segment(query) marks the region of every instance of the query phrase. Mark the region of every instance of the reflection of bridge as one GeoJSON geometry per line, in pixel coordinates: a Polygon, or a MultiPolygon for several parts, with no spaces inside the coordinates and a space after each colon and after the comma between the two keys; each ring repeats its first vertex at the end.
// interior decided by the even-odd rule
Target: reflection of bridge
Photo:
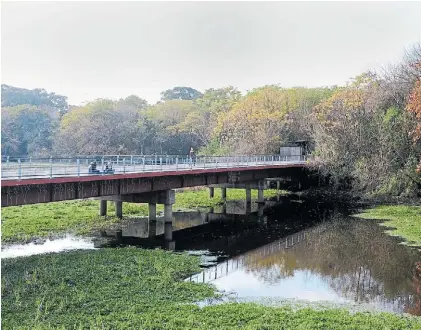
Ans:
{"type": "MultiPolygon", "coordinates": [[[[102,237],[118,238],[118,244],[123,244],[127,243],[136,245],[136,240],[138,240],[138,244],[142,245],[146,239],[159,241],[165,233],[166,230],[172,230],[172,236],[182,240],[186,237],[193,237],[205,234],[212,230],[210,226],[211,223],[219,224],[223,222],[227,224],[232,223],[246,216],[248,222],[253,229],[260,223],[267,221],[267,216],[263,215],[264,210],[275,206],[278,202],[252,203],[252,204],[236,201],[226,201],[223,205],[216,207],[223,212],[214,212],[214,208],[210,208],[209,212],[200,211],[180,212],[174,212],[172,215],[172,224],[171,228],[165,228],[166,223],[161,219],[154,221],[150,221],[146,218],[141,218],[121,224],[117,224],[113,227],[102,231],[102,237]]],[[[218,245],[218,238],[214,241],[218,245]]]]}
{"type": "Polygon", "coordinates": [[[190,281],[198,283],[207,283],[227,275],[232,272],[242,268],[247,264],[256,262],[266,257],[284,250],[291,248],[304,241],[308,238],[308,235],[319,234],[326,229],[320,225],[314,228],[289,235],[279,240],[250,251],[244,254],[224,261],[208,268],[207,268],[200,273],[190,276],[186,281],[190,281]]]}

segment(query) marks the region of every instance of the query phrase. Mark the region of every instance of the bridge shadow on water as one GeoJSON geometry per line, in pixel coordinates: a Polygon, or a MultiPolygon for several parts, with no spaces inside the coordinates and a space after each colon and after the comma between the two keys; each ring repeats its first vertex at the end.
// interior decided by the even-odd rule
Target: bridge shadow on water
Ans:
{"type": "Polygon", "coordinates": [[[136,220],[123,226],[102,232],[102,238],[97,240],[96,247],[134,245],[148,248],[163,247],[178,251],[188,251],[201,256],[203,271],[190,277],[186,281],[213,283],[217,289],[227,292],[235,292],[235,296],[246,301],[262,299],[295,299],[307,301],[320,301],[359,306],[369,309],[421,315],[421,274],[417,273],[417,264],[421,259],[419,251],[400,244],[398,239],[386,235],[383,228],[374,221],[358,219],[349,216],[348,206],[294,196],[271,199],[262,204],[233,201],[219,207],[205,211],[189,212],[174,212],[172,226],[160,221],[149,222],[145,219],[136,220]],[[172,241],[165,241],[164,235],[165,230],[172,230],[172,241]]]}

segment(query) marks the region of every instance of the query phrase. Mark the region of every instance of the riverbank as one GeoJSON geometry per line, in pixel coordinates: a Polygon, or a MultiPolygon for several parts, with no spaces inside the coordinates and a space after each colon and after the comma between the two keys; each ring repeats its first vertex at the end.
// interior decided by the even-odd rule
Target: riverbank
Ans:
{"type": "MultiPolygon", "coordinates": [[[[99,200],[78,200],[41,204],[36,204],[13,207],[2,208],[2,220],[1,224],[2,234],[2,243],[22,243],[44,238],[58,236],[67,233],[79,235],[86,235],[108,227],[115,223],[136,217],[146,217],[148,213],[148,204],[123,203],[123,220],[121,220],[114,216],[114,203],[108,202],[108,216],[98,216],[99,206],[99,200]]],[[[221,197],[221,189],[215,189],[215,198],[209,198],[209,189],[203,188],[189,189],[176,192],[176,202],[173,206],[173,211],[189,211],[222,205],[224,201],[221,197]]],[[[245,191],[237,189],[227,189],[227,200],[245,200],[245,191]]],[[[264,196],[268,198],[278,195],[277,190],[264,190],[264,196]]],[[[257,200],[257,190],[252,190],[252,199],[257,200]]],[[[163,205],[157,205],[157,213],[163,212],[163,205]]]]}
{"type": "Polygon", "coordinates": [[[409,317],[385,313],[359,313],[351,314],[347,311],[338,309],[318,310],[309,308],[295,309],[287,306],[281,307],[267,307],[250,303],[212,305],[201,309],[194,303],[217,295],[211,285],[183,281],[183,279],[199,270],[199,261],[197,257],[178,254],[161,250],[147,250],[135,248],[122,248],[118,249],[104,249],[53,254],[2,260],[2,328],[27,328],[36,329],[61,328],[126,329],[138,328],[145,329],[217,329],[221,328],[264,329],[421,329],[421,318],[409,317]]]}
{"type": "Polygon", "coordinates": [[[389,235],[402,237],[407,245],[421,247],[421,206],[395,205],[381,205],[370,209],[368,209],[361,213],[353,216],[366,219],[381,220],[381,225],[391,228],[386,230],[389,235]]]}

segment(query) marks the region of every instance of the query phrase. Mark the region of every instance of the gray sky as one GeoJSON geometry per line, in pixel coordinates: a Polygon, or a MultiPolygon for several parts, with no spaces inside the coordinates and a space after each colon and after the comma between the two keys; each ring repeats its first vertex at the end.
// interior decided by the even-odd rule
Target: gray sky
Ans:
{"type": "Polygon", "coordinates": [[[243,91],[267,84],[280,84],[285,87],[300,85],[311,87],[315,86],[341,84],[368,69],[378,69],[401,58],[406,47],[421,41],[421,2],[412,2],[65,2],[2,2],[1,17],[2,83],[27,88],[44,88],[48,91],[68,96],[70,105],[98,98],[121,98],[133,93],[153,103],[159,99],[161,91],[177,86],[190,86],[199,90],[233,85],[243,91]]]}

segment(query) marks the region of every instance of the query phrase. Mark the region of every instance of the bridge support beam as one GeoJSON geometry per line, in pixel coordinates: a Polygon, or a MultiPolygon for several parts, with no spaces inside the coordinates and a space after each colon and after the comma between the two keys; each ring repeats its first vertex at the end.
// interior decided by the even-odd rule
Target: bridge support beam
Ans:
{"type": "Polygon", "coordinates": [[[209,194],[210,198],[212,198],[214,197],[214,187],[209,187],[209,192],[210,196],[209,194]]]}
{"type": "Polygon", "coordinates": [[[225,201],[227,193],[227,188],[223,187],[221,189],[221,193],[222,199],[224,199],[225,201]]]}
{"type": "Polygon", "coordinates": [[[246,202],[246,215],[249,215],[251,212],[251,202],[246,202]]]}
{"type": "Polygon", "coordinates": [[[107,214],[107,200],[100,200],[100,206],[99,215],[102,216],[106,216],[107,214]]]}
{"type": "Polygon", "coordinates": [[[258,209],[258,215],[259,217],[263,216],[264,212],[264,206],[263,204],[259,204],[258,209]]]}
{"type": "Polygon", "coordinates": [[[263,189],[259,189],[258,192],[258,202],[260,203],[264,203],[264,196],[263,189]]]}
{"type": "Polygon", "coordinates": [[[164,236],[165,240],[170,241],[172,240],[172,230],[173,232],[172,223],[172,204],[165,204],[164,207],[164,222],[165,220],[164,229],[164,236]]]}
{"type": "Polygon", "coordinates": [[[246,188],[246,203],[251,203],[251,188],[246,188]]]}
{"type": "Polygon", "coordinates": [[[158,222],[154,221],[149,220],[148,223],[148,237],[150,238],[156,236],[156,231],[157,223],[158,222]]]}
{"type": "Polygon", "coordinates": [[[121,219],[123,215],[122,207],[122,203],[124,202],[120,201],[115,201],[115,213],[116,217],[120,218],[121,219]]]}
{"type": "Polygon", "coordinates": [[[148,206],[148,217],[149,221],[156,221],[156,203],[149,203],[148,206]]]}
{"type": "Polygon", "coordinates": [[[280,188],[280,183],[279,179],[276,183],[276,188],[279,192],[280,188]]]}

